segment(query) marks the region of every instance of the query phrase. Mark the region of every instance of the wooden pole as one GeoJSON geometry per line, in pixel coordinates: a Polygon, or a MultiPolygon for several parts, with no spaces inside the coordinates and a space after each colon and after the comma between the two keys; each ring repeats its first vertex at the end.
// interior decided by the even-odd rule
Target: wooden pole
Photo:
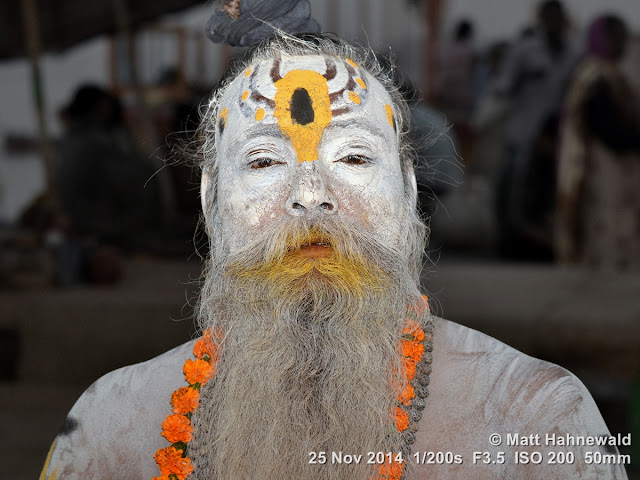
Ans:
{"type": "Polygon", "coordinates": [[[44,166],[46,181],[46,193],[52,209],[57,212],[58,202],[54,157],[47,124],[45,103],[42,82],[42,76],[39,59],[40,55],[40,36],[38,22],[38,13],[35,0],[22,0],[23,17],[26,42],[31,72],[31,81],[37,117],[39,144],[41,156],[44,166]]]}
{"type": "Polygon", "coordinates": [[[144,96],[139,81],[137,67],[135,42],[134,41],[129,10],[126,0],[113,0],[115,17],[119,35],[123,38],[127,54],[127,66],[129,70],[131,84],[134,94],[134,100],[138,108],[144,108],[144,96]]]}
{"type": "Polygon", "coordinates": [[[426,13],[427,35],[426,47],[424,51],[423,64],[423,73],[424,97],[427,103],[433,104],[434,90],[434,84],[438,44],[440,28],[440,24],[444,0],[426,0],[426,13]]]}

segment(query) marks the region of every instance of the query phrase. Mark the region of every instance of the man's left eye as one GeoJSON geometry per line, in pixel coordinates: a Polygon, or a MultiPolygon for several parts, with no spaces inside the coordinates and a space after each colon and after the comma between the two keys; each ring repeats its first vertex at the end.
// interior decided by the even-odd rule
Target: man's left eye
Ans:
{"type": "Polygon", "coordinates": [[[352,165],[362,165],[370,162],[372,160],[368,157],[363,155],[348,155],[338,160],[340,162],[352,165]]]}

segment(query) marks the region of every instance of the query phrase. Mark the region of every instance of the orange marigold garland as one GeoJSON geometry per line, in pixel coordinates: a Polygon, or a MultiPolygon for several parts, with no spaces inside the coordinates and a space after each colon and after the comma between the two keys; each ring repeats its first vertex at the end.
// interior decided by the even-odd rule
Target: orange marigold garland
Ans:
{"type": "Polygon", "coordinates": [[[172,394],[171,405],[175,414],[190,415],[199,405],[199,399],[200,395],[198,390],[189,386],[190,387],[181,387],[172,394]]]}
{"type": "MultiPolygon", "coordinates": [[[[425,405],[424,399],[428,394],[428,388],[431,358],[433,326],[431,319],[426,323],[427,333],[418,321],[428,310],[428,300],[425,295],[423,304],[409,310],[409,316],[414,318],[407,318],[404,325],[401,339],[398,348],[401,355],[402,372],[396,376],[402,383],[395,385],[399,392],[392,416],[398,432],[402,433],[404,442],[408,446],[415,441],[415,431],[425,405]],[[409,383],[415,379],[415,386],[409,383]]],[[[400,480],[403,476],[407,461],[404,457],[400,462],[395,459],[378,465],[378,472],[381,478],[391,480],[400,480]]]]}
{"type": "Polygon", "coordinates": [[[197,359],[194,360],[188,359],[183,367],[183,371],[185,378],[190,385],[203,384],[211,378],[215,372],[213,365],[208,361],[197,359]]]}
{"type": "Polygon", "coordinates": [[[170,479],[185,480],[193,471],[193,466],[189,458],[183,457],[183,451],[172,446],[158,450],[154,457],[162,475],[161,477],[155,477],[154,480],[161,480],[170,479]]]}
{"type": "Polygon", "coordinates": [[[194,345],[193,353],[196,358],[198,358],[213,362],[213,364],[217,363],[218,358],[218,349],[217,345],[214,341],[213,336],[218,340],[223,339],[223,333],[219,330],[216,331],[215,335],[212,335],[211,331],[207,330],[202,337],[197,340],[194,345]]]}
{"type": "Polygon", "coordinates": [[[172,414],[168,416],[162,424],[162,434],[172,445],[157,451],[154,457],[162,475],[152,480],[185,480],[193,471],[192,461],[187,456],[187,445],[191,440],[193,429],[191,418],[195,410],[199,406],[201,386],[206,384],[214,375],[220,346],[223,337],[216,331],[215,339],[210,330],[206,330],[202,337],[195,342],[193,352],[196,360],[188,359],[185,363],[183,370],[188,386],[180,388],[173,392],[171,399],[172,414]]]}
{"type": "Polygon", "coordinates": [[[402,477],[404,469],[404,462],[394,462],[390,462],[384,463],[379,466],[379,473],[383,479],[399,479],[402,477]]]}
{"type": "MultiPolygon", "coordinates": [[[[187,445],[192,435],[191,416],[199,405],[200,388],[214,376],[223,337],[221,331],[206,330],[201,338],[195,342],[193,350],[195,360],[188,359],[185,363],[183,370],[188,386],[179,388],[171,395],[172,412],[162,424],[162,435],[173,445],[158,450],[154,456],[162,475],[151,480],[186,480],[194,468],[191,461],[187,456],[187,445]]],[[[408,312],[417,318],[408,318],[405,322],[399,346],[403,371],[398,376],[404,384],[397,386],[399,393],[392,417],[397,430],[401,433],[406,444],[410,446],[415,440],[415,433],[424,405],[424,399],[428,394],[427,386],[429,382],[433,327],[431,320],[427,323],[428,332],[424,330],[418,321],[428,310],[428,301],[425,295],[423,305],[418,305],[408,312]],[[415,379],[419,370],[420,375],[415,388],[410,382],[415,379]]],[[[390,480],[399,480],[403,477],[406,459],[399,461],[388,461],[378,465],[379,478],[390,480]]]]}
{"type": "Polygon", "coordinates": [[[180,414],[170,414],[162,424],[163,429],[162,434],[171,444],[180,443],[188,443],[191,439],[192,432],[193,428],[191,424],[190,420],[187,416],[180,414]]]}
{"type": "Polygon", "coordinates": [[[407,429],[409,425],[409,416],[407,412],[399,407],[395,407],[394,418],[398,431],[401,432],[407,429]]]}

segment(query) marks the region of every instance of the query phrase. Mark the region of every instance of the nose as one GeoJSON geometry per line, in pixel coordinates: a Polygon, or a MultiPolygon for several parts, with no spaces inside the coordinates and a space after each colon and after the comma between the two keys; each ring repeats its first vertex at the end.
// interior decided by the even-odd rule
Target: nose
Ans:
{"type": "Polygon", "coordinates": [[[298,171],[295,178],[292,186],[290,195],[286,203],[286,209],[287,213],[293,216],[301,216],[307,214],[319,212],[327,214],[334,214],[337,210],[338,204],[330,190],[327,187],[327,183],[322,173],[318,171],[317,165],[313,162],[304,162],[297,166],[298,171]]]}

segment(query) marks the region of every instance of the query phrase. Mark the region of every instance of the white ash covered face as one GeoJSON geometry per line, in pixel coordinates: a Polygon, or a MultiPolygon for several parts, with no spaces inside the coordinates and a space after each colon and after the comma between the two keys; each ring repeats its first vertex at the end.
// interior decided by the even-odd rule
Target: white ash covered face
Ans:
{"type": "MultiPolygon", "coordinates": [[[[351,60],[331,56],[313,55],[309,56],[289,56],[261,61],[249,67],[232,82],[220,100],[215,130],[217,155],[219,166],[217,193],[222,233],[232,253],[241,249],[249,238],[280,217],[337,215],[350,222],[357,222],[372,232],[387,246],[394,249],[402,237],[400,219],[406,216],[405,190],[399,158],[399,142],[392,99],[382,84],[351,60]]],[[[202,187],[203,205],[209,179],[205,174],[202,187]]]]}

